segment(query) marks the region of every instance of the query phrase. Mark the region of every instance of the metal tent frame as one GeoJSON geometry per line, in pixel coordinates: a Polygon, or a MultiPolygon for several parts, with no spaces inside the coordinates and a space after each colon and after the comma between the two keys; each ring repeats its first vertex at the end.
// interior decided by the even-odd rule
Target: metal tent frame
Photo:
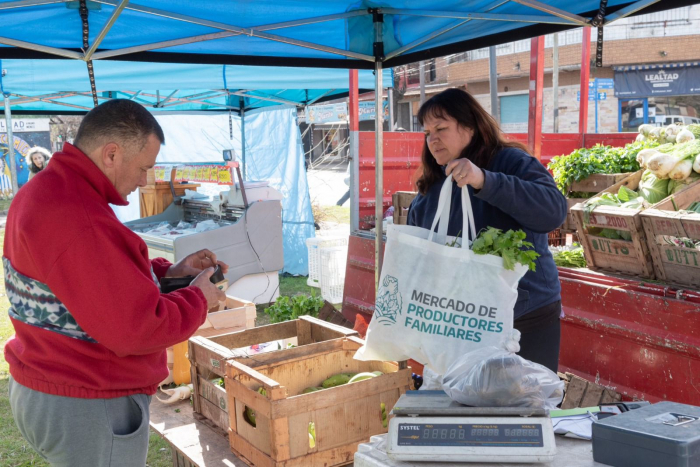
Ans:
{"type": "MultiPolygon", "coordinates": [[[[697,2],[684,0],[641,0],[625,2],[601,0],[599,9],[587,12],[564,10],[553,5],[564,3],[559,1],[517,0],[474,1],[463,2],[465,11],[443,11],[397,8],[362,8],[324,16],[313,16],[251,27],[243,27],[134,3],[124,0],[92,0],[90,5],[106,5],[113,8],[111,15],[89,47],[71,48],[56,47],[0,36],[0,43],[10,47],[0,48],[0,58],[43,58],[56,56],[86,61],[94,85],[91,61],[110,58],[120,60],[186,62],[226,64],[230,63],[298,66],[301,59],[304,66],[318,66],[354,69],[375,69],[375,104],[377,109],[381,108],[382,95],[381,90],[382,69],[451,53],[499,44],[507,37],[508,41],[533,37],[577,27],[604,26],[627,16],[690,5],[697,2]],[[191,36],[109,50],[101,50],[100,45],[125,11],[173,21],[174,25],[185,23],[201,26],[216,31],[191,36]],[[373,29],[362,32],[374,37],[372,55],[328,46],[322,43],[297,39],[270,31],[291,29],[308,25],[348,19],[370,15],[372,19],[373,29]],[[196,53],[167,53],[153,51],[184,45],[235,37],[246,36],[298,47],[298,50],[311,49],[334,55],[337,59],[304,57],[286,53],[281,56],[252,56],[212,54],[206,57],[196,53]],[[385,52],[384,15],[403,17],[439,18],[452,20],[447,24],[412,42],[385,52]],[[473,21],[507,22],[518,26],[481,37],[444,44],[440,42],[448,33],[470,27],[473,21]],[[512,14],[504,12],[515,5],[527,7],[533,14],[512,14]],[[481,6],[473,11],[468,10],[473,5],[481,6]]],[[[376,235],[375,258],[375,278],[377,285],[381,268],[383,200],[383,149],[382,112],[376,112],[376,235]]],[[[0,14],[5,10],[74,3],[60,0],[20,0],[0,3],[0,14]]],[[[80,0],[79,4],[83,21],[83,45],[87,44],[86,33],[88,2],[80,0]]],[[[9,116],[9,98],[5,96],[6,116],[9,116]]],[[[208,6],[195,6],[194,11],[205,10],[208,6]]],[[[571,8],[577,8],[576,2],[571,2],[571,8]]],[[[357,165],[357,156],[352,159],[357,165]]]]}

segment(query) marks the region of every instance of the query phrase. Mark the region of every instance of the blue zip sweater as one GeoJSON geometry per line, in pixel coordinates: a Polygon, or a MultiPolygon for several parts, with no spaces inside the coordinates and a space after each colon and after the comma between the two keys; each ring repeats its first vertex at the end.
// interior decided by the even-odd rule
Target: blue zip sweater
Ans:
{"type": "MultiPolygon", "coordinates": [[[[527,240],[533,243],[536,250],[541,256],[536,260],[536,272],[528,271],[518,284],[518,299],[513,313],[516,319],[532,311],[560,300],[560,286],[557,269],[548,247],[548,233],[561,226],[566,216],[567,206],[565,198],[558,190],[552,177],[541,163],[522,150],[514,148],[504,148],[494,157],[487,170],[484,170],[485,178],[483,188],[475,192],[470,185],[469,189],[477,233],[488,227],[495,227],[504,231],[521,229],[527,233],[527,240]]],[[[418,194],[410,206],[407,224],[430,229],[436,211],[443,178],[429,189],[426,195],[418,194]]],[[[448,235],[457,236],[462,229],[461,191],[454,181],[448,235]]]]}

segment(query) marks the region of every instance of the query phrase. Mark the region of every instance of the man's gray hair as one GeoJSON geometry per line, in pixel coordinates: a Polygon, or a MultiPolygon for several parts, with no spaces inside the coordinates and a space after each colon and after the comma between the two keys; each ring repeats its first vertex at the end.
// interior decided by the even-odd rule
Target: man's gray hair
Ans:
{"type": "Polygon", "coordinates": [[[110,142],[115,142],[121,145],[128,145],[135,146],[140,150],[144,147],[149,136],[153,133],[163,145],[165,140],[162,128],[150,112],[141,105],[130,100],[124,99],[112,99],[99,105],[86,114],[81,123],[74,141],[74,145],[87,154],[96,148],[110,142]]]}

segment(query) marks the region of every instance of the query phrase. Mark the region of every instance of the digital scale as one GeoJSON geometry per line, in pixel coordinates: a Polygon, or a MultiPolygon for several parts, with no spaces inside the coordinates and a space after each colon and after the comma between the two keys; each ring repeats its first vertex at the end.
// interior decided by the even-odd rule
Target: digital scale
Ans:
{"type": "Polygon", "coordinates": [[[468,407],[453,401],[442,391],[407,391],[393,407],[386,444],[386,452],[390,460],[409,462],[440,462],[463,463],[475,462],[490,463],[532,463],[551,462],[557,452],[551,420],[544,409],[499,407],[493,408],[468,407]]]}

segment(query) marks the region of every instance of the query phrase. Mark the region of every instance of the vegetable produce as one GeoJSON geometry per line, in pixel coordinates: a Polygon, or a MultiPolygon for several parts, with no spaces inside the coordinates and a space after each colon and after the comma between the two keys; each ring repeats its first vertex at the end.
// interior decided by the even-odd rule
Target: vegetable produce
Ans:
{"type": "Polygon", "coordinates": [[[696,124],[691,124],[686,127],[686,129],[692,133],[695,137],[696,139],[700,139],[700,125],[696,124]]]}
{"type": "MultiPolygon", "coordinates": [[[[647,170],[642,175],[637,191],[649,204],[654,204],[664,199],[668,194],[670,181],[667,179],[660,179],[654,175],[651,171],[647,170]]],[[[673,183],[677,183],[675,179],[673,183]]]]}
{"type": "MultiPolygon", "coordinates": [[[[247,406],[245,406],[244,413],[244,417],[248,422],[251,426],[256,427],[256,415],[255,411],[247,406]]],[[[266,391],[264,387],[260,387],[257,392],[262,395],[266,397],[266,391]]]]}
{"type": "MultiPolygon", "coordinates": [[[[687,178],[682,180],[669,180],[667,191],[667,195],[672,195],[676,193],[686,187],[690,184],[696,181],[700,178],[700,174],[691,171],[691,175],[687,178]]],[[[654,204],[659,201],[655,201],[647,200],[651,203],[654,204]]]]}
{"type": "Polygon", "coordinates": [[[295,319],[303,315],[308,315],[317,317],[320,310],[323,306],[325,302],[323,298],[312,293],[311,295],[300,294],[292,297],[284,296],[280,296],[274,304],[264,310],[265,313],[270,316],[270,321],[272,324],[295,319]]]}
{"type": "Polygon", "coordinates": [[[696,172],[700,173],[700,155],[697,155],[694,160],[693,166],[693,170],[696,172]]]}
{"type": "Polygon", "coordinates": [[[377,375],[373,373],[366,372],[364,373],[359,373],[352,377],[348,382],[348,384],[373,378],[377,376],[377,375]]]}
{"type": "Polygon", "coordinates": [[[637,142],[643,142],[647,140],[647,138],[642,134],[638,134],[635,140],[637,142]]]}
{"type": "Polygon", "coordinates": [[[583,248],[578,244],[573,244],[574,248],[567,250],[563,250],[555,252],[553,254],[554,261],[557,266],[566,267],[581,268],[586,267],[587,264],[583,252],[583,248]]]}
{"type": "Polygon", "coordinates": [[[659,178],[666,178],[669,173],[680,160],[671,154],[659,153],[651,157],[647,162],[647,167],[653,174],[659,178]]]}
{"type": "Polygon", "coordinates": [[[635,172],[640,168],[637,158],[638,153],[644,149],[658,147],[658,142],[650,141],[637,142],[628,144],[624,147],[614,147],[597,145],[589,149],[583,148],[575,150],[571,154],[554,157],[548,165],[548,169],[552,171],[557,187],[566,195],[570,190],[571,184],[585,179],[591,175],[601,173],[606,174],[635,172]]]}
{"type": "Polygon", "coordinates": [[[332,376],[323,381],[321,385],[325,389],[341,385],[346,384],[350,381],[355,374],[353,373],[341,373],[332,376]]]}
{"type": "Polygon", "coordinates": [[[307,394],[313,392],[314,392],[325,389],[322,387],[307,387],[309,388],[305,388],[302,392],[302,394],[307,394]]]}
{"type": "Polygon", "coordinates": [[[672,124],[665,128],[663,132],[665,137],[665,141],[669,143],[676,143],[678,133],[682,131],[682,127],[672,124]]]}
{"type": "Polygon", "coordinates": [[[695,139],[695,137],[693,133],[687,129],[683,129],[677,134],[676,139],[676,143],[681,144],[695,139]]]}
{"type": "Polygon", "coordinates": [[[654,126],[649,124],[643,124],[639,126],[638,131],[641,134],[645,136],[649,136],[649,131],[654,128],[654,126]]]}
{"type": "Polygon", "coordinates": [[[309,422],[308,428],[309,442],[309,446],[310,448],[314,448],[316,443],[315,424],[314,422],[309,422]]]}
{"type": "Polygon", "coordinates": [[[499,229],[490,227],[481,231],[472,245],[472,251],[478,255],[490,254],[502,257],[504,269],[514,270],[516,262],[526,266],[532,271],[536,269],[535,261],[540,255],[533,249],[522,249],[525,248],[534,248],[531,242],[525,241],[526,233],[521,230],[514,231],[510,230],[504,233],[499,229]]]}
{"type": "Polygon", "coordinates": [[[693,166],[693,159],[685,159],[677,164],[668,174],[669,178],[673,180],[682,180],[688,178],[691,174],[693,166]]]}
{"type": "Polygon", "coordinates": [[[660,154],[660,152],[652,148],[647,148],[649,149],[644,149],[638,152],[636,159],[640,167],[647,168],[647,164],[649,159],[654,156],[660,154]]]}
{"type": "Polygon", "coordinates": [[[386,407],[385,403],[381,402],[380,405],[382,416],[382,426],[387,429],[388,423],[388,416],[386,411],[386,407]]]}

